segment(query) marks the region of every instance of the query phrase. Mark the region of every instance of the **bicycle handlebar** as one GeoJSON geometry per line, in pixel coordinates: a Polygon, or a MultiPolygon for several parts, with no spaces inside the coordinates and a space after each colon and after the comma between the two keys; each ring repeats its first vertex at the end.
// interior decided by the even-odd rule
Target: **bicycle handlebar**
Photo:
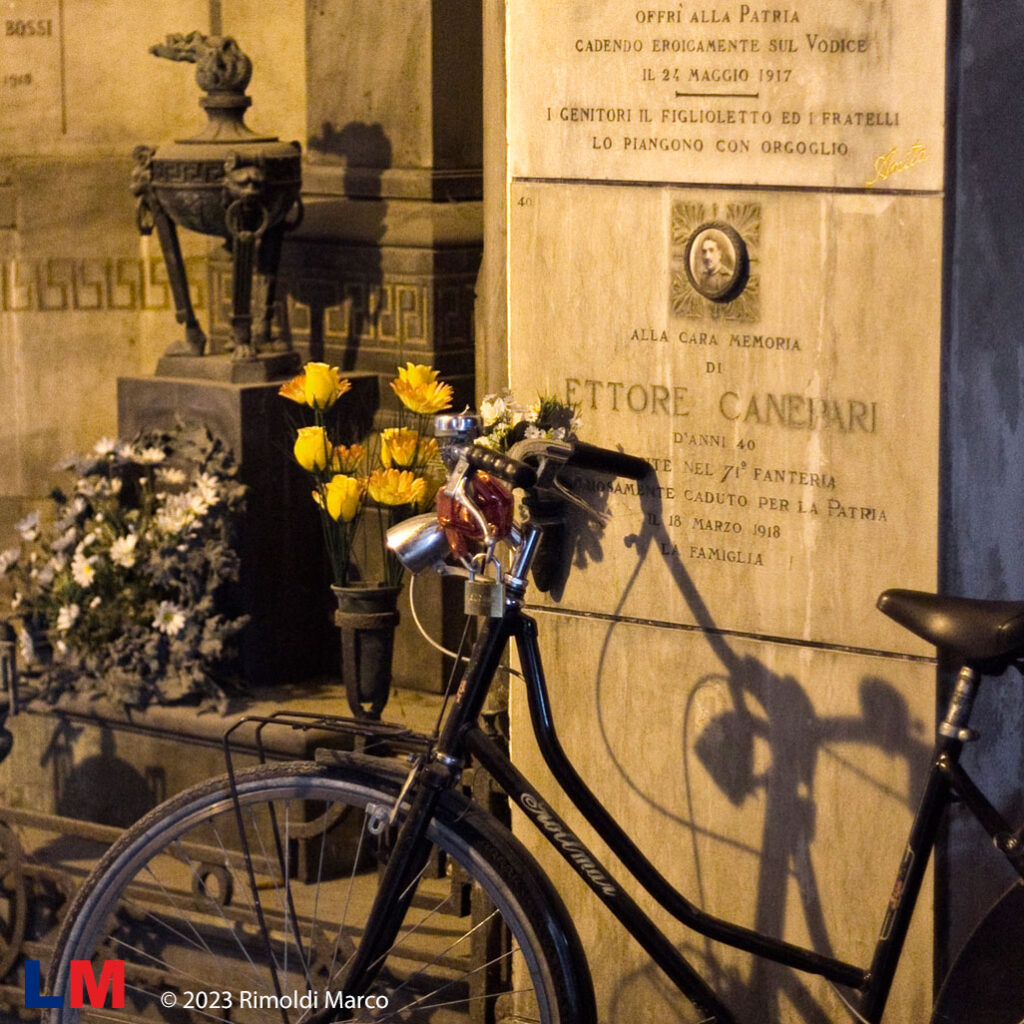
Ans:
{"type": "Polygon", "coordinates": [[[530,463],[536,461],[542,466],[545,460],[553,457],[555,465],[640,480],[649,474],[652,468],[646,460],[623,452],[604,448],[584,442],[558,442],[528,441],[515,446],[512,450],[518,452],[522,449],[523,458],[528,461],[475,444],[450,445],[450,450],[473,467],[488,473],[515,487],[530,489],[538,483],[538,470],[530,463]]]}
{"type": "Polygon", "coordinates": [[[532,466],[489,448],[474,444],[452,445],[452,450],[460,457],[465,459],[470,466],[488,473],[515,487],[526,489],[533,487],[537,481],[537,472],[532,466]]]}
{"type": "Polygon", "coordinates": [[[584,442],[576,441],[574,445],[573,451],[566,463],[567,467],[604,473],[636,480],[645,478],[652,470],[650,463],[639,457],[622,452],[604,448],[584,442]]]}

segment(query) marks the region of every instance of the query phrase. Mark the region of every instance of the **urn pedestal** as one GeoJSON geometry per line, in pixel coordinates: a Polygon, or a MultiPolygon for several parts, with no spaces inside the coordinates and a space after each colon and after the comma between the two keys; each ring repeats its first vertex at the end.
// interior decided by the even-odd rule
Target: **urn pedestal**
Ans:
{"type": "MultiPolygon", "coordinates": [[[[121,436],[172,424],[179,419],[203,423],[232,448],[239,463],[239,480],[247,486],[246,508],[239,538],[241,568],[237,593],[238,609],[251,617],[242,635],[239,670],[247,686],[300,682],[338,672],[338,634],[331,624],[332,601],[326,585],[329,579],[316,507],[311,498],[308,481],[287,450],[292,428],[287,402],[277,394],[279,383],[238,383],[163,377],[125,377],[118,380],[118,423],[121,436]]],[[[379,399],[375,374],[349,374],[352,390],[345,400],[354,435],[363,433],[370,425],[379,399]]]]}

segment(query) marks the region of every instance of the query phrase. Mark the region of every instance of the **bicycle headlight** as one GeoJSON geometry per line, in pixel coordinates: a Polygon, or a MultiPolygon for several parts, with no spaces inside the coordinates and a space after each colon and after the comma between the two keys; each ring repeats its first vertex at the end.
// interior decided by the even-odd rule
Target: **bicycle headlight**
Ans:
{"type": "Polygon", "coordinates": [[[435,569],[442,565],[450,551],[448,540],[434,513],[425,513],[405,520],[389,529],[386,536],[387,547],[398,559],[400,563],[414,575],[429,569],[435,569]]]}

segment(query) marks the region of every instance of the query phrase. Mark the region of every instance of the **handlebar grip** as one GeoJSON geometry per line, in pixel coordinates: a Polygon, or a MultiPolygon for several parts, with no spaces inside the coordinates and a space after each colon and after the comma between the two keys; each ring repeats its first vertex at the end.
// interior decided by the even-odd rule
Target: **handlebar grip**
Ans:
{"type": "Polygon", "coordinates": [[[567,467],[571,467],[614,475],[636,480],[643,479],[652,471],[652,467],[646,460],[626,453],[603,448],[592,444],[577,441],[572,454],[566,463],[567,467]]]}
{"type": "Polygon", "coordinates": [[[454,446],[460,456],[464,457],[471,466],[495,476],[516,488],[529,489],[537,483],[537,474],[534,468],[504,454],[477,444],[454,446]]]}

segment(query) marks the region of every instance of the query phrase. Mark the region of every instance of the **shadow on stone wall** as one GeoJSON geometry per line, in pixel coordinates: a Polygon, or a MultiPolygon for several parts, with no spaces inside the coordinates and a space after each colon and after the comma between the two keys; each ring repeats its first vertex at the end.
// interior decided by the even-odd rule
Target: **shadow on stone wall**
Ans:
{"type": "MultiPolygon", "coordinates": [[[[698,847],[698,838],[722,840],[724,852],[736,841],[718,834],[695,814],[687,766],[695,756],[719,791],[737,808],[753,795],[763,792],[763,827],[761,835],[752,834],[739,851],[755,855],[759,864],[755,891],[749,893],[754,929],[769,936],[784,937],[792,912],[786,904],[798,891],[802,918],[812,948],[821,955],[837,956],[825,917],[811,853],[816,833],[815,781],[821,757],[843,760],[843,769],[866,778],[865,771],[832,748],[846,742],[873,748],[905,762],[908,774],[907,793],[897,792],[872,779],[888,798],[909,806],[923,788],[930,750],[900,693],[885,679],[864,675],[858,684],[860,715],[824,718],[817,714],[803,684],[795,676],[778,674],[756,658],[738,654],[713,619],[683,562],[673,554],[674,543],[664,526],[660,498],[650,492],[642,497],[644,527],[625,541],[637,552],[637,563],[614,614],[619,615],[647,558],[664,558],[671,576],[723,670],[697,679],[687,693],[686,722],[677,761],[683,774],[688,806],[683,811],[667,806],[643,788],[616,754],[600,702],[602,669],[598,669],[598,709],[605,746],[621,778],[647,804],[691,834],[696,875],[691,890],[683,895],[705,907],[705,879],[714,873],[714,865],[698,847]],[[706,686],[728,693],[727,705],[696,727],[692,711],[696,698],[706,686]],[[755,747],[769,755],[755,757],[755,747]]],[[[743,975],[718,960],[714,943],[696,936],[679,947],[740,1019],[778,1020],[787,1003],[805,1024],[828,1024],[833,1018],[801,973],[755,957],[743,975]]],[[[646,991],[665,991],[664,1009],[679,1006],[679,995],[654,964],[621,978],[613,1005],[630,1005],[629,989],[642,982],[646,991]]],[[[613,629],[609,630],[597,664],[603,665],[613,629]]],[[[881,872],[895,871],[896,863],[880,866],[881,872]]],[[[885,908],[878,906],[879,925],[885,908]]]]}
{"type": "Polygon", "coordinates": [[[386,203],[382,201],[382,175],[392,164],[392,144],[381,125],[355,121],[338,128],[326,121],[308,141],[309,151],[331,161],[342,159],[346,165],[342,179],[341,215],[337,220],[347,235],[316,240],[331,245],[342,264],[336,277],[337,287],[324,289],[319,246],[292,243],[293,256],[285,284],[292,297],[309,308],[309,359],[325,361],[327,340],[326,311],[342,304],[348,318],[340,338],[335,330],[331,331],[332,360],[344,371],[373,368],[359,361],[360,338],[374,335],[383,306],[383,272],[380,246],[385,233],[386,203]],[[341,352],[335,357],[334,348],[341,345],[341,352]]]}
{"type": "MultiPolygon", "coordinates": [[[[63,817],[88,820],[95,823],[125,829],[131,826],[149,810],[167,797],[163,767],[155,766],[147,769],[145,775],[127,761],[117,755],[114,734],[110,728],[100,729],[100,751],[74,764],[74,742],[84,729],[65,720],[53,732],[51,742],[42,755],[40,767],[45,770],[48,766],[52,775],[56,814],[63,817]]],[[[59,836],[54,843],[62,842],[59,836]]]]}

